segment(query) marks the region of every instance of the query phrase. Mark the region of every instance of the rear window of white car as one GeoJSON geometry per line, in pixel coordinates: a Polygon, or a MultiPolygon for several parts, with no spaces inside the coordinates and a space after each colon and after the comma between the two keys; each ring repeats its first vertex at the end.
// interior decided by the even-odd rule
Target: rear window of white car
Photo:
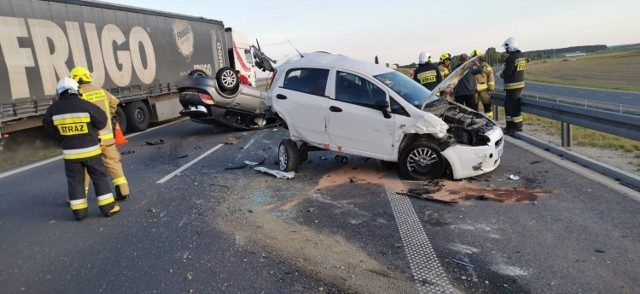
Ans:
{"type": "Polygon", "coordinates": [[[309,68],[293,68],[286,72],[283,84],[283,88],[320,96],[324,96],[326,88],[329,73],[329,69],[309,68]]]}

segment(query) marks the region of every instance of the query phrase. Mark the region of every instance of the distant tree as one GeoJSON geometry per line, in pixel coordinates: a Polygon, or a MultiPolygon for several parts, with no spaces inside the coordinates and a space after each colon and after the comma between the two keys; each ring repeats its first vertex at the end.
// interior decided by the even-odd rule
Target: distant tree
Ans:
{"type": "Polygon", "coordinates": [[[375,56],[375,64],[379,64],[379,61],[378,56],[375,56]]]}

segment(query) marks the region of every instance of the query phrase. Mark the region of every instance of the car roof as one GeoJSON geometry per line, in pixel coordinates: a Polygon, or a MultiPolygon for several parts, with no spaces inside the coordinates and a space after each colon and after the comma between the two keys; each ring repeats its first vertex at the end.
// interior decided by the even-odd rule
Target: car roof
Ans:
{"type": "Polygon", "coordinates": [[[392,69],[373,63],[357,60],[343,55],[327,53],[328,52],[316,52],[312,53],[303,53],[303,57],[299,57],[295,59],[289,60],[282,64],[281,66],[285,67],[310,66],[334,67],[347,69],[368,74],[374,76],[376,75],[393,71],[392,69]]]}

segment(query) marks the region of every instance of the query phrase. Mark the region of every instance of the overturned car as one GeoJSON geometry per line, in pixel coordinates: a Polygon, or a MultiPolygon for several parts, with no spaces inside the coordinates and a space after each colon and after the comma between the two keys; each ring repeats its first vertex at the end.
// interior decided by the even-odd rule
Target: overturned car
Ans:
{"type": "Polygon", "coordinates": [[[452,91],[456,83],[473,65],[474,58],[453,72],[432,92],[412,80],[400,72],[384,67],[325,52],[304,54],[277,67],[267,95],[271,104],[270,109],[283,119],[290,132],[290,138],[283,140],[278,147],[279,166],[282,171],[295,171],[301,163],[305,161],[310,151],[319,150],[329,150],[378,159],[388,163],[397,163],[398,172],[403,178],[411,180],[424,180],[442,177],[446,171],[450,170],[454,179],[466,178],[492,171],[498,167],[503,150],[503,132],[497,124],[483,114],[437,96],[436,93],[452,91]]]}
{"type": "MultiPolygon", "coordinates": [[[[192,121],[199,123],[225,126],[230,128],[247,130],[268,128],[279,125],[283,122],[269,110],[266,92],[255,87],[242,84],[235,70],[230,67],[223,67],[218,70],[215,76],[208,76],[203,70],[193,70],[178,83],[179,100],[183,108],[179,113],[184,116],[188,116],[192,121]]],[[[257,48],[253,46],[256,66],[264,71],[273,71],[272,60],[267,57],[257,48]]]]}

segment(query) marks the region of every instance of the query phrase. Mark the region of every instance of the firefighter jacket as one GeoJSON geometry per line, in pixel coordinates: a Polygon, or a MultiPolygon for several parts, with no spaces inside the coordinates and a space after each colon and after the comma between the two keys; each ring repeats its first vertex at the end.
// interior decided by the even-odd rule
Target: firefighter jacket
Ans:
{"type": "Polygon", "coordinates": [[[83,100],[91,102],[101,108],[107,115],[107,126],[99,130],[99,136],[101,140],[101,144],[107,146],[115,143],[114,135],[112,125],[112,118],[116,111],[119,101],[117,98],[107,91],[99,87],[94,86],[90,84],[81,84],[79,87],[79,92],[83,100]]]}
{"type": "Polygon", "coordinates": [[[449,74],[450,73],[449,68],[444,65],[445,64],[439,64],[438,66],[438,70],[440,71],[442,78],[442,79],[446,78],[449,74]]]}
{"type": "Polygon", "coordinates": [[[495,91],[495,82],[493,73],[492,69],[488,63],[482,61],[481,66],[483,70],[481,74],[476,75],[475,78],[477,86],[477,92],[488,91],[495,91]]]}
{"type": "Polygon", "coordinates": [[[524,71],[526,63],[525,57],[519,50],[514,52],[510,52],[506,59],[504,69],[500,75],[504,80],[504,90],[510,90],[521,89],[525,87],[524,78],[524,71]]]}
{"type": "Polygon", "coordinates": [[[62,150],[64,159],[68,160],[89,158],[101,154],[100,144],[97,130],[103,129],[107,123],[107,116],[100,108],[93,104],[83,100],[76,94],[64,94],[48,108],[43,118],[43,125],[46,132],[57,140],[62,150]]]}
{"type": "MultiPolygon", "coordinates": [[[[474,65],[458,82],[455,88],[455,96],[461,96],[473,94],[476,92],[476,84],[474,76],[482,73],[482,67],[474,65]]],[[[456,68],[462,65],[464,63],[460,63],[456,68]]]]}
{"type": "Polygon", "coordinates": [[[430,62],[426,62],[418,66],[414,72],[413,79],[428,89],[432,90],[442,81],[442,77],[439,70],[437,66],[430,62]]]}

